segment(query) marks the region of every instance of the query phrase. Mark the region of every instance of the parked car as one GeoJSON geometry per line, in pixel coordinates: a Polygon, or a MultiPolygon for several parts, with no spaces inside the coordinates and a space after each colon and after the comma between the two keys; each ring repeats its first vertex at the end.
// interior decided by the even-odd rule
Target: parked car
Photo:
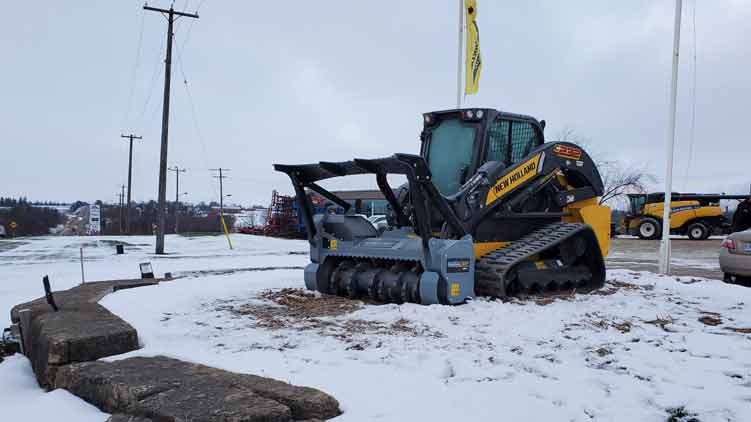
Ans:
{"type": "Polygon", "coordinates": [[[751,287],[751,229],[739,232],[733,233],[723,240],[719,257],[720,267],[724,274],[724,281],[743,285],[751,287]]]}

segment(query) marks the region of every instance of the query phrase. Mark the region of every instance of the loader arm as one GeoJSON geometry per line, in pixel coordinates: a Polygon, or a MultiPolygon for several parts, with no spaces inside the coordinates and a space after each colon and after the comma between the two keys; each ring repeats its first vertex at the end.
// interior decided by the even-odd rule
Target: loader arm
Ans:
{"type": "Polygon", "coordinates": [[[341,162],[321,162],[317,164],[289,165],[275,164],[274,169],[289,175],[295,190],[297,200],[302,210],[306,226],[311,228],[308,232],[308,238],[310,242],[315,235],[312,204],[305,193],[306,188],[315,191],[348,211],[350,205],[316,183],[326,179],[353,175],[372,174],[376,176],[377,185],[397,216],[398,226],[409,226],[409,216],[405,215],[404,208],[398,201],[392,189],[387,182],[387,174],[398,174],[406,176],[410,191],[413,196],[412,207],[416,234],[423,238],[424,246],[427,250],[432,233],[430,225],[430,209],[436,209],[451,228],[453,237],[461,237],[467,234],[467,230],[444,197],[440,194],[431,181],[431,175],[425,160],[422,156],[408,154],[396,154],[390,157],[374,159],[357,159],[341,162]]]}

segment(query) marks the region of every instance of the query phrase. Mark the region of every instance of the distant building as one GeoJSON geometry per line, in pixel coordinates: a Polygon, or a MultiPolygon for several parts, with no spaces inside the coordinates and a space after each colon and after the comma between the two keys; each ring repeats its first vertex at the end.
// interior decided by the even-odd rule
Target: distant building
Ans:
{"type": "Polygon", "coordinates": [[[386,214],[388,203],[380,190],[348,190],[346,191],[333,191],[332,193],[354,206],[357,213],[366,215],[368,216],[382,214],[386,214]]]}
{"type": "MultiPolygon", "coordinates": [[[[242,206],[230,205],[224,205],[223,210],[224,214],[238,214],[242,212],[243,212],[243,210],[242,206]]],[[[211,211],[209,214],[213,215],[214,214],[218,214],[220,210],[221,209],[217,206],[213,206],[211,207],[211,211]]]]}

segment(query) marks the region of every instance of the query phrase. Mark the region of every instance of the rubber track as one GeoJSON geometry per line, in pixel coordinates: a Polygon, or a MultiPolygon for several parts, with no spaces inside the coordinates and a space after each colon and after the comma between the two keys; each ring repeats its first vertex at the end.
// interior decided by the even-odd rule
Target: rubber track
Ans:
{"type": "Polygon", "coordinates": [[[506,296],[506,279],[511,269],[516,265],[568,239],[577,234],[591,229],[588,225],[580,223],[567,223],[557,222],[542,227],[531,232],[519,239],[507,245],[485,255],[478,259],[475,266],[476,276],[475,290],[478,295],[497,297],[506,296]]]}

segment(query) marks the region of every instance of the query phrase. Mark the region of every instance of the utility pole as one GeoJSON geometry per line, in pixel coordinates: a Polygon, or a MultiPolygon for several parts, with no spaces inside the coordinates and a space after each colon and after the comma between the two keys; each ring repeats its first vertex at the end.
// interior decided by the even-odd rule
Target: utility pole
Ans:
{"type": "Polygon", "coordinates": [[[213,177],[219,179],[220,193],[220,216],[224,217],[223,216],[223,200],[224,196],[223,191],[223,179],[229,178],[225,174],[224,176],[223,172],[227,172],[231,170],[226,168],[209,169],[209,170],[218,172],[218,175],[214,175],[213,177]]]}
{"type": "Polygon", "coordinates": [[[137,136],[132,133],[128,135],[121,134],[121,138],[129,139],[129,157],[128,172],[127,195],[127,209],[125,219],[126,220],[125,229],[127,234],[130,234],[131,230],[130,222],[131,210],[131,192],[132,172],[133,150],[133,139],[141,140],[143,138],[141,136],[137,136]]]}
{"type": "Polygon", "coordinates": [[[675,140],[677,87],[678,83],[678,73],[680,42],[680,30],[681,20],[682,0],[676,0],[675,8],[674,29],[673,49],[672,54],[672,71],[670,97],[670,102],[669,123],[667,144],[667,160],[665,181],[664,204],[662,227],[662,235],[660,252],[659,269],[660,274],[669,275],[670,273],[671,250],[670,235],[670,224],[672,185],[673,159],[675,140]]]}
{"type": "MultiPolygon", "coordinates": [[[[228,244],[231,251],[233,248],[228,229],[226,223],[224,219],[223,210],[223,199],[225,196],[223,192],[223,179],[228,177],[222,173],[230,171],[230,169],[222,168],[221,167],[216,169],[209,169],[212,171],[218,171],[218,175],[212,177],[219,179],[220,195],[220,221],[221,227],[227,238],[228,244]]],[[[226,195],[229,197],[230,195],[226,195]]]]}
{"type": "Polygon", "coordinates": [[[165,217],[166,199],[166,189],[169,113],[172,51],[173,27],[175,19],[181,17],[199,18],[198,14],[193,14],[175,11],[171,5],[169,10],[144,5],[142,9],[163,13],[168,20],[167,41],[167,46],[165,62],[164,94],[163,105],[162,127],[158,192],[158,212],[155,254],[164,254],[165,217]]]}
{"type": "Polygon", "coordinates": [[[176,176],[176,181],[175,204],[175,234],[179,233],[178,232],[179,224],[179,199],[180,195],[179,180],[179,174],[186,172],[186,169],[180,169],[179,166],[175,165],[174,168],[168,168],[169,171],[174,171],[176,176]]]}
{"type": "Polygon", "coordinates": [[[125,185],[121,185],[121,191],[119,194],[120,204],[120,206],[119,231],[121,235],[123,232],[123,223],[124,209],[125,189],[125,185]]]}

